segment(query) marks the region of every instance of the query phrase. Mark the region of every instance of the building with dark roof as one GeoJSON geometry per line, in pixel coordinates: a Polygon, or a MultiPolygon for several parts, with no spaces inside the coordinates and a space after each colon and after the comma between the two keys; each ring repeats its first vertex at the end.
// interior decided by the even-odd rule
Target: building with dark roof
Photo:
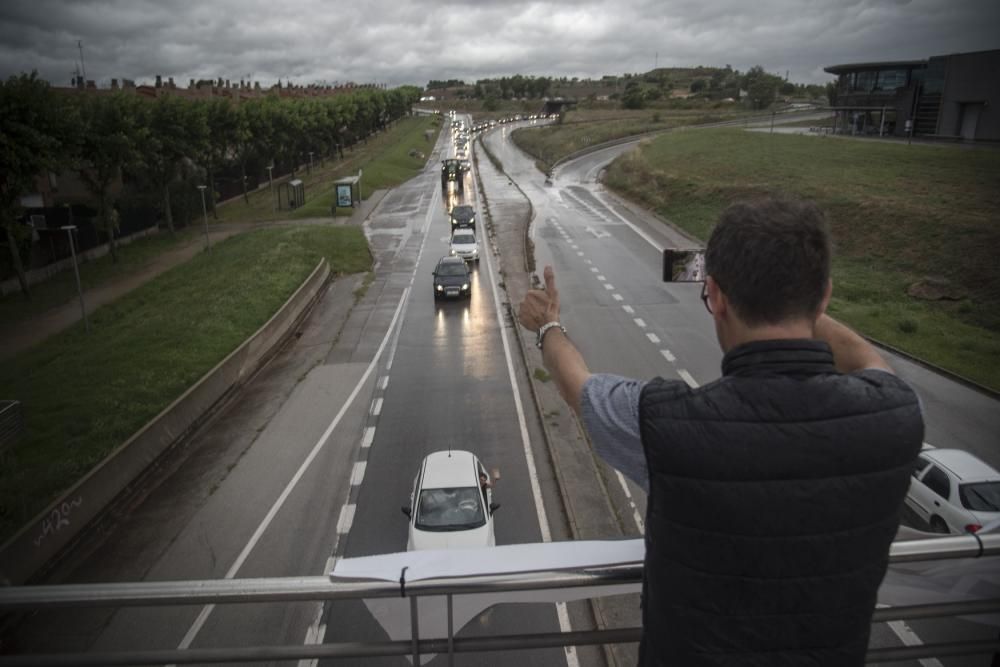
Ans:
{"type": "Polygon", "coordinates": [[[1000,69],[1000,50],[934,56],[925,60],[913,60],[858,63],[825,67],[825,71],[838,76],[833,107],[835,114],[835,132],[842,133],[905,137],[909,135],[945,139],[973,141],[1000,141],[1000,78],[996,74],[1000,69]]]}

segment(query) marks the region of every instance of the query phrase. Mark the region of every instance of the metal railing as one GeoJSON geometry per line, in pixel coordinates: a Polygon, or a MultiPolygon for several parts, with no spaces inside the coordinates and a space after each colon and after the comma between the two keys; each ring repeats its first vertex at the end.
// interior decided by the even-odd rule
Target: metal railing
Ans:
{"type": "MultiPolygon", "coordinates": [[[[0,610],[17,611],[80,607],[117,607],[351,600],[405,597],[409,603],[411,635],[408,640],[322,644],[108,652],[81,654],[33,654],[0,656],[0,666],[133,665],[211,663],[395,656],[412,656],[417,666],[421,655],[442,653],[452,660],[455,653],[576,646],[639,641],[640,627],[463,638],[455,638],[452,613],[454,597],[464,595],[611,587],[642,583],[642,562],[630,562],[579,571],[547,571],[432,578],[406,582],[405,587],[393,580],[335,581],[327,576],[9,587],[0,589],[0,610]],[[431,596],[444,597],[447,617],[447,638],[420,638],[416,600],[431,596]]],[[[895,542],[890,550],[890,563],[1000,556],[1000,534],[958,536],[895,542]]],[[[1000,598],[879,608],[874,611],[873,622],[880,622],[988,614],[1000,611],[1000,598]]],[[[866,662],[883,662],[947,656],[1000,653],[1000,637],[994,640],[962,641],[871,649],[866,662]]]]}

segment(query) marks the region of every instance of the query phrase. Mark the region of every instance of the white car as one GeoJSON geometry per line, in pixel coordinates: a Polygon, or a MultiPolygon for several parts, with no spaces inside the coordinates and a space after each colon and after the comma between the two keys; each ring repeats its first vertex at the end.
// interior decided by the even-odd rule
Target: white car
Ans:
{"type": "Polygon", "coordinates": [[[458,228],[452,235],[450,243],[450,255],[463,258],[467,262],[479,262],[479,248],[477,239],[475,234],[471,229],[463,228],[458,228]]]}
{"type": "Polygon", "coordinates": [[[492,490],[486,470],[475,455],[467,451],[450,450],[435,452],[425,457],[415,478],[409,506],[401,508],[409,519],[407,551],[415,550],[484,547],[495,545],[493,514],[500,506],[492,502],[492,490]]]}
{"type": "Polygon", "coordinates": [[[983,526],[1000,521],[1000,474],[983,461],[965,451],[953,449],[925,448],[919,455],[906,498],[906,504],[923,520],[928,523],[932,531],[942,533],[961,534],[980,531],[983,526]]]}

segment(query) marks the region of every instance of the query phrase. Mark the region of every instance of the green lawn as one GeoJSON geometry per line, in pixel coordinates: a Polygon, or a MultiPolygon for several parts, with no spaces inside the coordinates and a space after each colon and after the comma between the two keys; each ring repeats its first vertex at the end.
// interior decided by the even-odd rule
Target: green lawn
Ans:
{"type": "MultiPolygon", "coordinates": [[[[362,195],[366,199],[373,190],[397,185],[414,176],[425,164],[440,130],[441,121],[439,117],[411,116],[400,120],[387,131],[376,135],[346,151],[344,160],[327,160],[323,166],[317,160],[310,171],[299,170],[295,177],[303,180],[306,194],[306,205],[294,210],[280,209],[274,212],[271,192],[266,186],[249,194],[249,205],[241,197],[218,208],[220,222],[251,222],[331,216],[331,207],[334,197],[334,181],[343,177],[356,175],[359,169],[363,170],[362,183],[362,195]],[[408,152],[412,149],[422,152],[425,158],[409,157],[408,152]],[[429,129],[435,133],[430,140],[425,139],[424,132],[429,129]]],[[[274,185],[275,191],[289,179],[284,177],[280,183],[276,180],[274,185]]],[[[339,215],[349,215],[349,209],[339,209],[339,215]]]]}
{"type": "Polygon", "coordinates": [[[589,112],[569,112],[562,124],[514,130],[512,137],[514,142],[523,150],[537,159],[539,168],[547,172],[555,162],[572,153],[590,146],[629,136],[686,125],[715,122],[735,118],[739,113],[726,110],[689,110],[677,111],[648,109],[640,111],[621,110],[589,112]]]}
{"type": "Polygon", "coordinates": [[[86,335],[81,322],[0,366],[0,396],[22,401],[27,432],[7,454],[0,482],[0,539],[5,539],[164,408],[267,321],[315,267],[321,257],[327,256],[334,274],[365,272],[372,264],[367,242],[360,227],[293,226],[264,229],[234,236],[161,275],[113,303],[91,313],[91,332],[86,335]]]}
{"type": "Polygon", "coordinates": [[[765,194],[786,193],[814,200],[828,213],[836,249],[832,313],[865,333],[994,388],[1000,389],[1000,238],[1000,152],[947,145],[929,146],[808,136],[773,135],[728,129],[673,132],[644,143],[639,150],[614,161],[605,179],[609,187],[649,207],[699,238],[706,239],[721,210],[734,200],[765,194]],[[925,276],[946,278],[966,291],[968,297],[958,302],[927,302],[908,297],[906,289],[925,276]]]}

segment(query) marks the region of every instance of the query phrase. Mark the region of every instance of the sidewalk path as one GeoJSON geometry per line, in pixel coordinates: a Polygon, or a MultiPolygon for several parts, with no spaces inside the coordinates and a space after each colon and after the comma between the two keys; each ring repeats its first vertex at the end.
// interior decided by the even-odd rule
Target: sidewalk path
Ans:
{"type": "MultiPolygon", "coordinates": [[[[84,291],[84,300],[89,314],[101,306],[112,302],[170,269],[186,262],[203,250],[203,236],[192,236],[191,241],[182,247],[165,252],[132,274],[108,283],[84,291]]],[[[0,362],[9,359],[79,321],[81,317],[78,299],[74,296],[66,303],[23,321],[14,329],[0,334],[0,362]]],[[[231,223],[217,224],[209,227],[210,242],[214,245],[234,235],[264,227],[309,224],[344,225],[361,225],[386,194],[387,190],[377,190],[348,216],[333,218],[312,218],[256,223],[231,223]]]]}

